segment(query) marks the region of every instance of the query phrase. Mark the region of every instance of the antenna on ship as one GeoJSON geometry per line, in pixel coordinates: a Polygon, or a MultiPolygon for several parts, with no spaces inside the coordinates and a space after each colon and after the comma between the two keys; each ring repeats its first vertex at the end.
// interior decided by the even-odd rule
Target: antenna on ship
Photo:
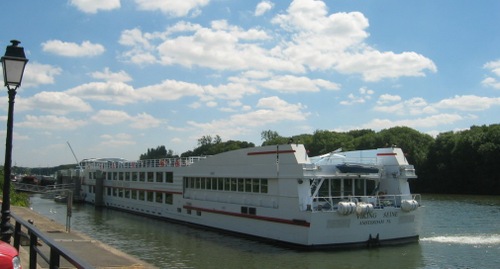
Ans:
{"type": "Polygon", "coordinates": [[[82,168],[72,148],[68,140],[67,143],[76,161],[77,165],[77,167],[81,169],[82,168]]]}

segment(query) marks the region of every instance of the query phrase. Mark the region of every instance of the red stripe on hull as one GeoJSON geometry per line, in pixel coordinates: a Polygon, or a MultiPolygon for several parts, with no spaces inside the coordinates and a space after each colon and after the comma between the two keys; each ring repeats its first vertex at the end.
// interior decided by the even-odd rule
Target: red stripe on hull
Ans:
{"type": "Polygon", "coordinates": [[[276,151],[270,151],[254,152],[250,152],[246,154],[248,155],[257,155],[274,154],[278,154],[291,153],[295,153],[295,150],[280,150],[276,151]]]}
{"type": "Polygon", "coordinates": [[[183,208],[188,209],[212,213],[232,216],[239,217],[254,219],[265,221],[275,222],[280,223],[286,224],[295,225],[306,227],[310,227],[310,223],[304,220],[291,220],[283,219],[268,217],[253,215],[237,213],[218,210],[202,208],[185,205],[183,208]]]}
{"type": "Polygon", "coordinates": [[[377,153],[377,156],[395,156],[398,154],[394,153],[377,153]]]}

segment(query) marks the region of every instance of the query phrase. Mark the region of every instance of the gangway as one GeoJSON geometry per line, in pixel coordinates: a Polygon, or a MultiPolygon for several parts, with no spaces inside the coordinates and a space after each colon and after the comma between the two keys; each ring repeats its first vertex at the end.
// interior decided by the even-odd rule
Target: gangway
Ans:
{"type": "Polygon", "coordinates": [[[65,184],[47,185],[41,186],[43,185],[28,184],[24,183],[12,182],[13,185],[16,191],[19,191],[35,193],[54,193],[69,190],[74,190],[75,188],[75,184],[65,184]]]}

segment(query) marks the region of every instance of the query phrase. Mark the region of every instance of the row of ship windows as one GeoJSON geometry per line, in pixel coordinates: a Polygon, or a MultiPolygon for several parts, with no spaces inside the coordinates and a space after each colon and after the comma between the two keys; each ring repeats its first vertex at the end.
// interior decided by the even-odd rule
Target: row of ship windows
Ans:
{"type": "MultiPolygon", "coordinates": [[[[103,172],[103,178],[106,180],[129,181],[147,182],[168,183],[173,183],[173,172],[103,172]]],[[[91,180],[92,179],[96,179],[97,175],[95,172],[91,172],[89,176],[91,180]]]]}
{"type": "MultiPolygon", "coordinates": [[[[154,202],[162,204],[173,204],[173,194],[169,193],[144,190],[131,189],[123,188],[109,187],[105,187],[107,196],[117,197],[122,198],[138,200],[143,201],[154,202]]],[[[92,192],[94,189],[89,190],[92,192]]]]}
{"type": "Polygon", "coordinates": [[[198,189],[211,190],[228,191],[241,192],[264,193],[268,193],[268,179],[248,178],[238,178],[204,177],[184,177],[184,185],[186,189],[198,189]]]}

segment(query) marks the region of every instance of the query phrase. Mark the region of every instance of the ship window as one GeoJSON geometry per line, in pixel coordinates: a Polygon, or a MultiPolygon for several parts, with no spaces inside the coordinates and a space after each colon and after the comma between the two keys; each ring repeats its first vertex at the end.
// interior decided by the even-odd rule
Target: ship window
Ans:
{"type": "Polygon", "coordinates": [[[131,199],[135,199],[133,200],[137,199],[137,190],[131,190],[131,199]]]}
{"type": "Polygon", "coordinates": [[[252,190],[252,180],[248,178],[246,178],[245,181],[245,190],[243,191],[247,192],[251,192],[252,190]]]}
{"type": "Polygon", "coordinates": [[[146,200],[145,199],[145,196],[144,191],[140,190],[139,192],[138,199],[142,201],[146,200]]]}
{"type": "Polygon", "coordinates": [[[212,185],[211,181],[212,183],[212,178],[207,178],[206,181],[207,181],[206,184],[206,188],[207,190],[211,190],[212,189],[212,185]]]}
{"type": "Polygon", "coordinates": [[[117,189],[116,188],[112,188],[112,195],[116,197],[117,195],[117,189]]]}
{"type": "Polygon", "coordinates": [[[131,180],[134,181],[138,181],[139,176],[139,172],[132,172],[132,176],[131,180]]]}
{"type": "Polygon", "coordinates": [[[144,182],[145,180],[145,173],[142,172],[138,172],[139,176],[139,181],[144,182]]]}
{"type": "Polygon", "coordinates": [[[187,209],[187,214],[191,215],[191,209],[187,209]]]}
{"type": "Polygon", "coordinates": [[[268,193],[268,180],[266,179],[261,179],[260,186],[260,192],[263,193],[268,193]]]}
{"type": "Polygon", "coordinates": [[[253,179],[252,186],[252,192],[256,193],[260,192],[259,191],[260,180],[258,179],[253,179]]]}
{"type": "Polygon", "coordinates": [[[224,179],[219,177],[218,179],[217,177],[217,190],[222,191],[224,190],[224,179]]]}
{"type": "Polygon", "coordinates": [[[131,179],[131,177],[130,172],[125,172],[125,179],[126,181],[130,181],[131,179]]]}
{"type": "Polygon", "coordinates": [[[173,195],[168,193],[165,193],[165,203],[168,204],[173,204],[173,195]]]}
{"type": "Polygon", "coordinates": [[[165,173],[161,172],[156,172],[156,182],[161,182],[159,183],[163,182],[163,174],[165,173]]]}
{"type": "Polygon", "coordinates": [[[124,193],[123,195],[124,192],[122,188],[119,188],[118,191],[118,197],[124,198],[123,197],[124,193]]]}
{"type": "Polygon", "coordinates": [[[195,178],[195,187],[196,189],[200,189],[201,185],[201,178],[197,177],[199,178],[195,178]]]}
{"type": "Polygon", "coordinates": [[[201,211],[197,211],[197,216],[201,216],[201,211]]]}
{"type": "Polygon", "coordinates": [[[348,179],[344,180],[344,191],[343,195],[354,195],[353,191],[354,189],[354,187],[353,180],[349,180],[348,179]]]}
{"type": "Polygon", "coordinates": [[[251,215],[256,215],[256,208],[252,207],[251,207],[250,206],[248,214],[249,213],[251,215]]]}
{"type": "Polygon", "coordinates": [[[244,214],[248,214],[248,207],[241,207],[241,213],[244,214]]]}
{"type": "Polygon", "coordinates": [[[107,180],[108,178],[107,179],[108,173],[107,172],[103,172],[103,173],[102,177],[103,175],[103,179],[107,180]]]}
{"type": "MultiPolygon", "coordinates": [[[[238,178],[236,179],[232,178],[231,180],[235,179],[233,180],[235,180],[235,184],[237,187],[235,191],[243,191],[244,188],[243,184],[243,180],[242,178],[238,178]]],[[[233,190],[232,187],[231,190],[233,190]]]]}
{"type": "Polygon", "coordinates": [[[146,192],[147,197],[147,201],[149,202],[153,202],[154,200],[154,192],[146,192]]]}
{"type": "Polygon", "coordinates": [[[156,202],[159,203],[163,203],[163,193],[159,192],[156,192],[155,197],[156,202]]]}
{"type": "Polygon", "coordinates": [[[124,180],[123,173],[124,172],[118,172],[118,176],[117,174],[118,180],[124,180]]]}
{"type": "Polygon", "coordinates": [[[150,182],[154,182],[154,172],[147,172],[147,181],[150,182]]]}
{"type": "Polygon", "coordinates": [[[111,188],[107,187],[106,186],[107,195],[110,196],[111,196],[111,188]]]}
{"type": "Polygon", "coordinates": [[[169,183],[173,183],[173,172],[166,172],[166,182],[169,183]]]}
{"type": "Polygon", "coordinates": [[[125,191],[125,198],[130,198],[130,191],[131,190],[127,189],[125,191]]]}

